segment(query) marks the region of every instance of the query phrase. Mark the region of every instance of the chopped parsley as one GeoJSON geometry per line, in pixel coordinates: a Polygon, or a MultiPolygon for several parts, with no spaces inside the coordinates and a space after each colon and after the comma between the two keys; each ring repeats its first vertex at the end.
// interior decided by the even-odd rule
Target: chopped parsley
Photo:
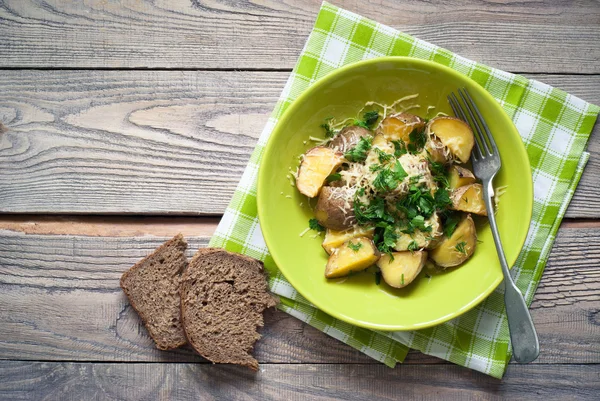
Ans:
{"type": "Polygon", "coordinates": [[[377,111],[373,110],[371,111],[365,112],[363,116],[363,121],[365,125],[366,125],[368,129],[372,129],[375,125],[377,121],[379,118],[379,114],[377,111]]]}
{"type": "Polygon", "coordinates": [[[396,140],[391,142],[394,146],[395,151],[394,152],[394,156],[397,158],[407,153],[406,144],[401,140],[396,140]]]}
{"type": "Polygon", "coordinates": [[[432,174],[433,179],[444,188],[449,187],[449,182],[446,173],[445,167],[443,163],[439,163],[434,161],[428,156],[429,167],[432,174]]]}
{"type": "Polygon", "coordinates": [[[374,151],[377,153],[379,162],[383,164],[384,163],[390,160],[393,156],[393,155],[386,153],[380,149],[378,148],[374,148],[374,151]]]}
{"type": "Polygon", "coordinates": [[[333,117],[330,117],[326,118],[324,123],[319,126],[324,129],[326,137],[330,138],[334,137],[336,133],[332,126],[333,117]]]}
{"type": "Polygon", "coordinates": [[[427,141],[427,137],[423,128],[414,128],[409,135],[410,144],[408,144],[407,149],[411,154],[415,154],[420,152],[424,147],[427,141]]]}
{"type": "Polygon", "coordinates": [[[451,237],[455,230],[460,220],[460,216],[456,213],[452,213],[448,214],[444,223],[444,235],[449,238],[451,237]]]}
{"type": "Polygon", "coordinates": [[[382,193],[389,192],[397,188],[400,183],[407,175],[407,174],[398,160],[394,165],[393,170],[388,167],[382,167],[379,171],[378,175],[373,181],[373,185],[376,190],[382,193]]]}
{"type": "Polygon", "coordinates": [[[435,192],[434,199],[435,205],[437,209],[442,210],[446,209],[446,208],[452,204],[452,202],[450,198],[448,190],[445,188],[441,187],[435,192]]]}
{"type": "Polygon", "coordinates": [[[405,283],[404,274],[403,272],[401,275],[401,284],[403,287],[405,283]]]}
{"type": "Polygon", "coordinates": [[[342,178],[340,173],[332,173],[334,174],[330,174],[326,179],[326,182],[329,182],[340,181],[342,178]]]}
{"type": "Polygon", "coordinates": [[[325,228],[321,225],[319,223],[317,219],[315,218],[311,218],[309,221],[309,228],[316,231],[321,232],[325,231],[325,228]]]}
{"type": "Polygon", "coordinates": [[[419,249],[417,242],[414,240],[410,242],[407,248],[409,251],[413,252],[419,249]]]}
{"type": "Polygon", "coordinates": [[[357,145],[345,153],[345,158],[351,162],[360,162],[364,161],[367,157],[367,152],[371,149],[372,137],[361,137],[357,145]]]}
{"type": "Polygon", "coordinates": [[[353,241],[349,241],[347,246],[352,250],[355,252],[358,252],[362,247],[364,245],[360,242],[359,242],[355,244],[351,242],[353,241]]]}
{"type": "Polygon", "coordinates": [[[457,244],[456,243],[455,249],[462,254],[465,255],[467,254],[467,251],[465,247],[468,244],[464,241],[462,241],[457,244]]]}
{"type": "Polygon", "coordinates": [[[382,274],[380,273],[382,272],[378,271],[375,274],[375,281],[376,285],[380,285],[381,279],[382,274]]]}

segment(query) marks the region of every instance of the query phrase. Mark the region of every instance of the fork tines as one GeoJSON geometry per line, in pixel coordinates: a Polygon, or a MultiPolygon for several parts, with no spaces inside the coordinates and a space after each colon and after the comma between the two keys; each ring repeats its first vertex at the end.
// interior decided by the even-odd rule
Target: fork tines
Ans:
{"type": "Polygon", "coordinates": [[[475,104],[471,96],[466,88],[458,88],[458,94],[462,100],[462,104],[454,93],[448,94],[448,101],[456,117],[464,121],[472,127],[476,141],[475,142],[475,148],[473,153],[473,157],[480,158],[499,153],[497,147],[489,128],[479,110],[475,104]]]}

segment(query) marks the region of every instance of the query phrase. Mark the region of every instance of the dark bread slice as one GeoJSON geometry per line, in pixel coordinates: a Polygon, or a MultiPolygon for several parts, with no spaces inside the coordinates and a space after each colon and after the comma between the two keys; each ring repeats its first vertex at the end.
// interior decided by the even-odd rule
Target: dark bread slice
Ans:
{"type": "Polygon", "coordinates": [[[187,245],[181,233],[159,247],[151,254],[140,261],[122,275],[120,282],[121,287],[129,299],[132,306],[140,316],[151,337],[155,341],[157,348],[164,350],[178,348],[187,342],[181,323],[180,298],[179,291],[181,276],[187,265],[185,254],[187,245]]]}
{"type": "Polygon", "coordinates": [[[260,337],[256,329],[264,325],[263,312],[266,308],[275,306],[279,300],[269,293],[262,263],[249,257],[215,248],[205,248],[198,251],[182,276],[181,291],[181,309],[184,330],[188,341],[197,352],[214,363],[224,363],[237,364],[258,370],[258,362],[250,354],[254,344],[260,337]]]}

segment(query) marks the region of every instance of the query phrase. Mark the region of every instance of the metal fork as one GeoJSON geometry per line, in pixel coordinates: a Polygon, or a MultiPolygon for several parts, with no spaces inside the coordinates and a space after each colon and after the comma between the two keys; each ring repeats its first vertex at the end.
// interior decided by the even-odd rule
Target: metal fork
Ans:
{"type": "Polygon", "coordinates": [[[493,181],[501,166],[500,154],[489,128],[466,88],[457,90],[464,104],[464,108],[452,92],[448,97],[449,102],[456,116],[466,122],[472,127],[476,140],[471,156],[475,176],[482,180],[484,196],[488,217],[500,263],[503,271],[505,288],[504,298],[514,358],[518,363],[528,363],[534,361],[539,356],[539,343],[536,331],[523,296],[512,279],[504,253],[495,218],[492,197],[494,196],[493,181]]]}

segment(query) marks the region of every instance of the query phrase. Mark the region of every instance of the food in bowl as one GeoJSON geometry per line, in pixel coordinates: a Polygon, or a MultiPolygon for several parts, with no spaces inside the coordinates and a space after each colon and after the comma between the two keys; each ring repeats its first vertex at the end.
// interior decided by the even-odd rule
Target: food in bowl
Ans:
{"type": "Polygon", "coordinates": [[[327,136],[323,141],[302,155],[296,178],[297,191],[310,198],[317,198],[310,227],[325,232],[323,247],[329,256],[324,275],[331,279],[357,273],[375,265],[385,282],[392,287],[402,288],[414,281],[428,262],[442,269],[461,265],[474,254],[477,244],[477,233],[471,214],[486,215],[482,186],[467,165],[475,142],[471,128],[462,120],[442,114],[429,119],[410,113],[410,107],[401,107],[403,102],[414,97],[409,95],[389,106],[370,102],[364,107],[372,110],[358,112],[361,118],[349,118],[338,123],[331,117],[322,125],[327,136]]]}

